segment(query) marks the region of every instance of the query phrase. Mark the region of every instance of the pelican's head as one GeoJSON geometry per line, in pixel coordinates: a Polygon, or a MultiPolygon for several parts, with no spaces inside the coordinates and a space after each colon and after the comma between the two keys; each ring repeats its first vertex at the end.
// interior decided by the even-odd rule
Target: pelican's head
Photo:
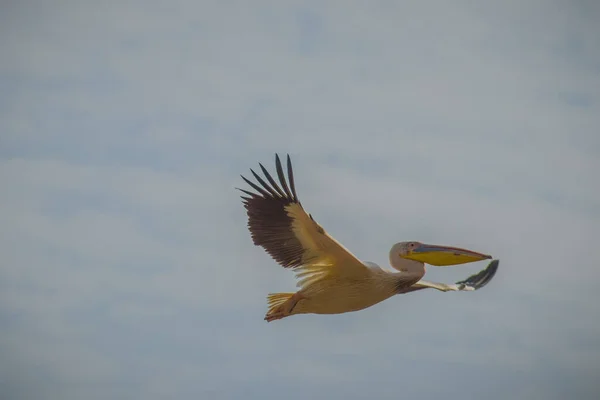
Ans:
{"type": "Polygon", "coordinates": [[[478,261],[486,259],[491,259],[492,256],[460,248],[439,245],[425,244],[414,241],[402,242],[395,244],[392,248],[392,252],[396,253],[402,258],[429,264],[436,266],[445,266],[461,264],[478,261]]]}

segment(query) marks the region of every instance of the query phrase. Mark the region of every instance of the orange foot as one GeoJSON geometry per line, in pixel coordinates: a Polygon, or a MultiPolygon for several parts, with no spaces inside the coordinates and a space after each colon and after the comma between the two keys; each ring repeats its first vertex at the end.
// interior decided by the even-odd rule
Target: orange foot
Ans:
{"type": "Polygon", "coordinates": [[[291,315],[291,313],[296,306],[299,301],[306,298],[300,293],[295,293],[287,300],[282,304],[268,311],[264,318],[268,322],[269,322],[287,317],[291,315]]]}

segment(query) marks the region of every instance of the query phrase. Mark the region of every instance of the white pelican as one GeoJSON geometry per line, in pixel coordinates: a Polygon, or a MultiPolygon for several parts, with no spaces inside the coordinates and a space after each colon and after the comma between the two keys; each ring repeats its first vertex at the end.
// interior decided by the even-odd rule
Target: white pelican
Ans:
{"type": "Polygon", "coordinates": [[[251,169],[258,185],[241,176],[257,193],[240,189],[245,195],[241,196],[248,216],[248,227],[255,245],[263,247],[272,258],[285,268],[292,268],[299,280],[297,286],[301,289],[294,293],[272,293],[267,296],[269,308],[264,319],[268,322],[297,314],[309,313],[320,314],[336,314],[361,310],[374,305],[395,295],[430,288],[442,291],[454,291],[477,290],[489,282],[497,271],[499,260],[493,260],[487,268],[465,280],[450,284],[430,282],[421,279],[425,273],[424,263],[437,266],[455,265],[493,258],[489,255],[454,247],[425,244],[415,241],[395,243],[389,253],[390,265],[399,272],[385,271],[375,263],[361,261],[326,232],[303,208],[296,193],[291,162],[288,154],[287,159],[288,186],[279,157],[276,154],[276,169],[280,187],[265,168],[259,164],[268,183],[251,169]]]}

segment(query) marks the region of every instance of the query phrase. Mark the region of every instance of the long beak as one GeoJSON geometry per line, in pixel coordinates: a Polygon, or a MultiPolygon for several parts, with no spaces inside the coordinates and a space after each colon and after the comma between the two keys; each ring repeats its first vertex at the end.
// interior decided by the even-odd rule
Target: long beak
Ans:
{"type": "Polygon", "coordinates": [[[423,244],[414,250],[408,255],[404,256],[404,258],[419,261],[436,266],[445,266],[461,264],[483,260],[492,258],[492,256],[460,248],[445,246],[423,244]]]}

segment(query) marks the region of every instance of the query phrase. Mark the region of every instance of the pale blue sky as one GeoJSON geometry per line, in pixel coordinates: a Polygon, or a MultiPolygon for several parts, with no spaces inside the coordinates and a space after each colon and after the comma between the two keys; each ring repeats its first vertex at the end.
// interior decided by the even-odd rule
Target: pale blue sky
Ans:
{"type": "MultiPolygon", "coordinates": [[[[597,399],[600,394],[600,304],[596,286],[600,278],[596,240],[600,237],[600,102],[600,8],[595,1],[424,2],[416,1],[258,1],[92,2],[3,2],[0,18],[0,238],[0,397],[8,399],[162,399],[166,398],[419,399],[597,399]],[[396,297],[364,311],[333,316],[300,315],[270,324],[263,321],[266,293],[295,290],[293,275],[276,265],[262,249],[252,245],[237,187],[244,184],[238,176],[261,163],[272,169],[275,152],[292,154],[298,191],[304,206],[334,236],[361,258],[387,266],[387,251],[396,241],[415,240],[460,246],[492,254],[501,260],[500,270],[490,285],[475,293],[420,292],[396,297]]],[[[485,262],[458,267],[428,270],[427,279],[451,282],[484,268],[485,262]]]]}

